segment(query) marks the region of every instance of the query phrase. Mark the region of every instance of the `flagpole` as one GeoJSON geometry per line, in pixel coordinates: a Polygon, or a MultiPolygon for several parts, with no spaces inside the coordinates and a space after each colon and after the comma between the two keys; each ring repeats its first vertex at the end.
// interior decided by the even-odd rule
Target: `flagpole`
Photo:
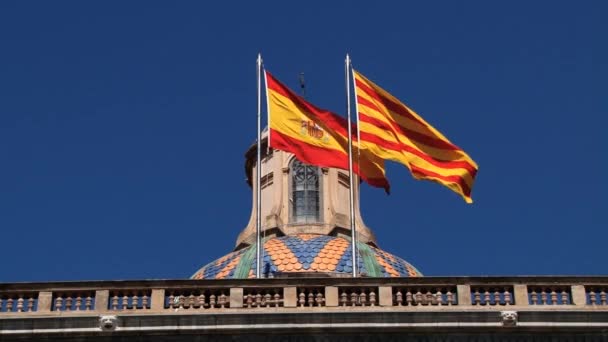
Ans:
{"type": "Polygon", "coordinates": [[[257,135],[257,151],[256,174],[256,278],[261,278],[261,224],[261,191],[260,187],[261,183],[261,101],[262,103],[261,94],[261,81],[262,61],[261,54],[258,54],[257,61],[257,135]]]}
{"type": "Polygon", "coordinates": [[[354,203],[354,183],[352,143],[351,111],[350,88],[350,58],[348,54],[346,55],[345,66],[346,90],[347,123],[348,127],[348,146],[349,168],[349,202],[350,216],[351,238],[352,264],[352,276],[357,277],[358,266],[357,263],[357,253],[356,244],[357,238],[355,226],[354,203]]]}
{"type": "MultiPolygon", "coordinates": [[[[352,65],[352,60],[351,62],[349,58],[350,66],[350,75],[355,85],[353,88],[353,94],[355,98],[355,116],[357,139],[357,162],[359,166],[361,165],[360,160],[361,160],[360,155],[360,144],[361,146],[360,130],[359,123],[360,125],[359,108],[358,99],[355,75],[354,73],[354,69],[352,65]]],[[[362,197],[361,196],[361,182],[359,181],[356,185],[358,202],[358,206],[357,210],[360,210],[362,197]]]]}

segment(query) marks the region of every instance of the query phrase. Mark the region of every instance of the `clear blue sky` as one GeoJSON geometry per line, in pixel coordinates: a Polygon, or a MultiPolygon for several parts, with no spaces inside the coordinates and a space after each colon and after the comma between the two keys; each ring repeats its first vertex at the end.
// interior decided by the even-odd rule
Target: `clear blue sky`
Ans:
{"type": "Polygon", "coordinates": [[[367,187],[363,188],[362,211],[366,223],[375,230],[381,247],[412,262],[427,275],[606,274],[608,163],[608,95],[607,1],[426,2],[392,1],[272,1],[87,2],[7,1],[0,2],[0,243],[2,254],[0,281],[88,280],[94,279],[186,278],[201,266],[231,250],[251,211],[251,192],[244,180],[243,155],[256,136],[255,57],[261,51],[267,68],[293,89],[300,71],[306,74],[309,101],[344,114],[343,60],[349,51],[355,67],[415,109],[475,159],[481,168],[473,191],[474,205],[467,205],[458,195],[434,183],[413,180],[404,167],[392,163],[388,169],[393,194],[367,187]]]}

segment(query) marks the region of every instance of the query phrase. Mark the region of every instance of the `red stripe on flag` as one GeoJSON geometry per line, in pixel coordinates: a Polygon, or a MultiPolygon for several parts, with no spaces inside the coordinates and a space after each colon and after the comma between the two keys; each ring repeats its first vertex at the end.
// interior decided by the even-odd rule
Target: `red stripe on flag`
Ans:
{"type": "MultiPolygon", "coordinates": [[[[411,139],[415,140],[428,146],[436,148],[456,151],[461,149],[447,141],[412,130],[396,122],[393,118],[389,116],[388,118],[391,122],[392,130],[395,130],[411,139]]],[[[358,96],[357,99],[358,102],[380,113],[384,112],[374,104],[368,100],[362,97],[358,96]]],[[[375,124],[380,121],[377,119],[367,116],[369,119],[374,120],[375,124]]],[[[365,114],[359,112],[360,117],[365,114]]],[[[434,135],[430,130],[429,133],[434,135]]],[[[389,115],[391,113],[386,113],[389,115]]]]}
{"type": "Polygon", "coordinates": [[[461,188],[463,193],[466,197],[470,197],[471,191],[465,180],[461,177],[453,175],[454,176],[444,176],[428,170],[420,168],[414,165],[410,165],[412,173],[417,174],[423,176],[433,177],[444,181],[456,184],[461,188]]]}
{"type": "Polygon", "coordinates": [[[417,156],[418,157],[437,167],[447,169],[455,169],[460,168],[464,169],[470,173],[472,177],[475,177],[478,169],[466,161],[452,161],[435,158],[427,154],[421,152],[410,146],[400,143],[391,142],[381,138],[374,134],[361,131],[360,133],[362,142],[367,141],[375,144],[383,148],[394,151],[404,151],[417,156]]]}

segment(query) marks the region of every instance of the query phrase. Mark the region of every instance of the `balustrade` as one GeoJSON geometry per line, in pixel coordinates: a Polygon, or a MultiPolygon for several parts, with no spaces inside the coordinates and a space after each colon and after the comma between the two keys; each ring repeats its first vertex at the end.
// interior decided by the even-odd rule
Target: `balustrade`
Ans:
{"type": "Polygon", "coordinates": [[[528,296],[530,305],[568,305],[572,304],[571,293],[570,286],[528,286],[528,296]]]}
{"type": "Polygon", "coordinates": [[[325,291],[324,287],[318,287],[314,288],[297,288],[298,298],[298,307],[314,307],[325,306],[325,291]]]}
{"type": "Polygon", "coordinates": [[[589,305],[607,305],[607,298],[608,286],[585,286],[587,303],[589,305]]]}
{"type": "Polygon", "coordinates": [[[473,305],[514,305],[514,298],[513,293],[514,291],[512,286],[499,286],[495,287],[479,286],[471,286],[471,299],[473,305]]]}
{"type": "Polygon", "coordinates": [[[38,293],[19,293],[15,294],[8,294],[0,295],[0,313],[12,313],[33,312],[37,311],[38,293]]]}
{"type": "Polygon", "coordinates": [[[108,305],[110,310],[118,311],[123,310],[143,310],[150,309],[151,302],[150,298],[151,294],[151,290],[121,290],[119,291],[110,291],[110,297],[108,305]]]}
{"type": "Polygon", "coordinates": [[[377,301],[378,287],[339,287],[339,300],[340,306],[375,306],[379,303],[377,301]]]}
{"type": "Polygon", "coordinates": [[[458,304],[457,302],[456,287],[454,286],[445,287],[435,286],[419,286],[415,287],[393,287],[393,305],[400,306],[440,305],[454,305],[458,304]]]}
{"type": "Polygon", "coordinates": [[[283,288],[244,288],[243,305],[244,308],[250,308],[273,307],[280,307],[284,305],[283,288]]]}
{"type": "Polygon", "coordinates": [[[513,278],[452,278],[428,278],[434,285],[425,284],[419,279],[376,279],[365,278],[347,279],[327,278],[294,280],[288,279],[243,280],[242,286],[237,280],[226,283],[216,281],[197,283],[190,281],[151,281],[108,283],[103,282],[90,286],[85,283],[62,283],[56,289],[43,283],[37,284],[0,284],[0,315],[51,314],[68,312],[72,315],[123,311],[120,314],[133,314],[146,310],[157,312],[164,310],[233,310],[259,308],[280,308],[371,307],[384,308],[388,306],[403,307],[440,307],[444,310],[458,310],[476,307],[491,310],[505,310],[505,307],[543,306],[542,310],[550,309],[551,305],[560,310],[580,310],[582,306],[595,306],[594,310],[608,310],[608,282],[608,278],[585,278],[578,282],[576,278],[546,277],[547,285],[540,281],[543,277],[531,278],[513,278]]]}
{"type": "Polygon", "coordinates": [[[191,290],[166,290],[165,303],[164,307],[170,309],[221,309],[229,307],[230,304],[229,289],[193,289],[191,290]]]}
{"type": "Polygon", "coordinates": [[[51,310],[54,311],[89,311],[94,310],[95,306],[95,293],[92,291],[72,291],[70,292],[57,292],[53,294],[53,304],[51,310]]]}

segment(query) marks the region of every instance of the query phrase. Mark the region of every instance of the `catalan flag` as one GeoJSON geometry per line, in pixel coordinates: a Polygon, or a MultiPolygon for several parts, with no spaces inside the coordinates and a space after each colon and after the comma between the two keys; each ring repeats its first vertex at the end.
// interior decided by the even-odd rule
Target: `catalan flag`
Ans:
{"type": "MultiPolygon", "coordinates": [[[[296,94],[272,76],[269,72],[265,70],[266,90],[268,102],[270,147],[292,153],[301,161],[311,165],[348,169],[348,128],[346,120],[340,116],[329,111],[318,108],[296,94]]],[[[384,160],[368,152],[360,154],[359,163],[354,163],[353,170],[365,181],[372,186],[384,188],[388,193],[389,184],[385,176],[384,165],[384,160]]]]}
{"type": "Polygon", "coordinates": [[[392,160],[404,164],[416,179],[427,179],[443,184],[462,196],[467,203],[472,203],[471,191],[478,168],[477,164],[461,149],[455,145],[412,110],[393,96],[353,69],[355,84],[355,91],[359,120],[360,148],[370,152],[384,159],[392,160]]]}

